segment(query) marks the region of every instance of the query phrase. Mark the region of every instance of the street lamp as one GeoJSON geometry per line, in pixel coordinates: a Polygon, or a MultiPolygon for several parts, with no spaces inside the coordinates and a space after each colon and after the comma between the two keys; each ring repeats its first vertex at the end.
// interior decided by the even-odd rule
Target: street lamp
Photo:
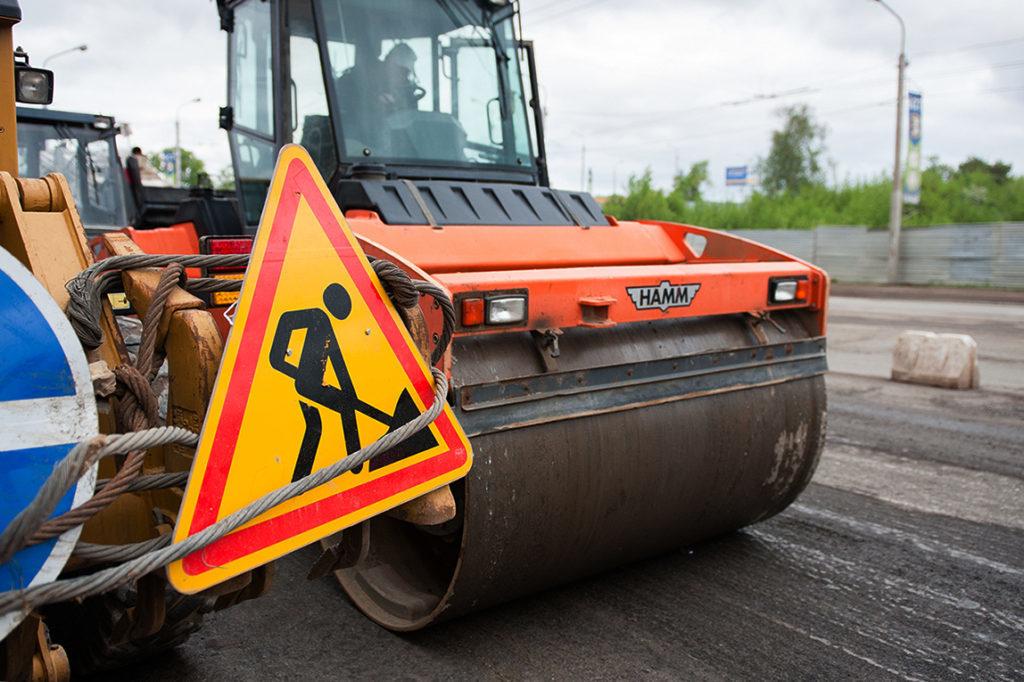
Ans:
{"type": "Polygon", "coordinates": [[[891,14],[900,24],[900,51],[898,63],[898,81],[893,186],[890,204],[890,214],[889,225],[890,237],[888,259],[887,277],[890,284],[896,284],[899,275],[900,237],[902,214],[901,149],[902,137],[904,74],[906,65],[905,48],[906,31],[902,18],[883,0],[874,0],[891,14]]]}
{"type": "Polygon", "coordinates": [[[177,188],[181,183],[181,156],[180,133],[180,113],[182,108],[193,103],[197,103],[201,101],[201,97],[195,97],[179,105],[176,110],[175,117],[175,157],[174,180],[174,184],[177,188]]]}
{"type": "Polygon", "coordinates": [[[87,44],[82,44],[74,47],[63,50],[46,57],[43,61],[42,65],[44,69],[49,62],[58,57],[78,51],[85,52],[88,48],[87,44]]]}

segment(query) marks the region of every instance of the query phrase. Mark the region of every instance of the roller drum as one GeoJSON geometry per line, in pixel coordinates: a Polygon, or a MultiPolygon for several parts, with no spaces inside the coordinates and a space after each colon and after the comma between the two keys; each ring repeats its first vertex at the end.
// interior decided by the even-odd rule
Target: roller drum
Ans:
{"type": "Polygon", "coordinates": [[[453,486],[459,508],[459,517],[445,526],[425,528],[380,516],[349,532],[361,533],[361,561],[336,574],[354,603],[372,619],[393,630],[410,630],[726,533],[775,515],[793,501],[812,477],[823,442],[825,420],[824,339],[810,336],[800,315],[777,316],[773,325],[738,316],[567,330],[560,340],[560,357],[542,362],[542,346],[526,333],[461,338],[454,347],[453,381],[458,415],[471,438],[475,460],[467,479],[453,486]]]}

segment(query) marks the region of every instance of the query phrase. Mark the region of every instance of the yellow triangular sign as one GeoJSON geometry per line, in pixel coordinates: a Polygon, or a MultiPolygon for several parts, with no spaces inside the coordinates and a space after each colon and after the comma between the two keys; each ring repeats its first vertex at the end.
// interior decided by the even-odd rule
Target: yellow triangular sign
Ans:
{"type": "MultiPolygon", "coordinates": [[[[340,459],[421,413],[434,398],[430,373],[305,149],[289,144],[280,153],[222,361],[174,533],[177,543],[269,492],[340,459]]],[[[272,509],[209,546],[168,566],[170,582],[180,592],[194,593],[249,570],[464,476],[472,463],[469,442],[448,406],[431,426],[393,450],[336,479],[272,509]]]]}

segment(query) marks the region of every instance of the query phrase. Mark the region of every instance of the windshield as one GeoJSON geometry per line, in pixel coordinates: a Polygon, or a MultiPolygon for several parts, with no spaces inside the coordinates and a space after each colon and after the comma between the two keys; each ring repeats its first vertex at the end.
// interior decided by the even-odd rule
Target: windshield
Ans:
{"type": "Polygon", "coordinates": [[[451,165],[487,164],[496,166],[529,167],[533,164],[526,112],[510,15],[493,25],[490,13],[471,0],[407,0],[385,3],[374,0],[321,0],[324,36],[326,40],[329,93],[339,118],[338,133],[343,158],[349,163],[366,162],[451,165]]]}
{"type": "Polygon", "coordinates": [[[123,227],[127,224],[121,167],[117,157],[113,134],[102,137],[100,131],[79,126],[18,122],[18,170],[20,176],[38,178],[52,172],[63,174],[67,180],[76,203],[83,224],[89,227],[123,227]]]}

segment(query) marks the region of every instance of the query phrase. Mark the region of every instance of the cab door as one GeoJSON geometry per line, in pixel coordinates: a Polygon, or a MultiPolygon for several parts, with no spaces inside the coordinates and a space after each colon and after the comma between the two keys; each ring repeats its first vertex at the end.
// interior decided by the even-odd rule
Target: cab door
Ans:
{"type": "Polygon", "coordinates": [[[230,20],[225,27],[229,30],[228,55],[228,106],[222,111],[221,126],[228,130],[237,193],[247,225],[253,226],[258,224],[274,167],[277,151],[284,142],[284,127],[281,120],[281,88],[277,58],[280,36],[280,3],[269,0],[246,0],[232,7],[230,20]]]}

